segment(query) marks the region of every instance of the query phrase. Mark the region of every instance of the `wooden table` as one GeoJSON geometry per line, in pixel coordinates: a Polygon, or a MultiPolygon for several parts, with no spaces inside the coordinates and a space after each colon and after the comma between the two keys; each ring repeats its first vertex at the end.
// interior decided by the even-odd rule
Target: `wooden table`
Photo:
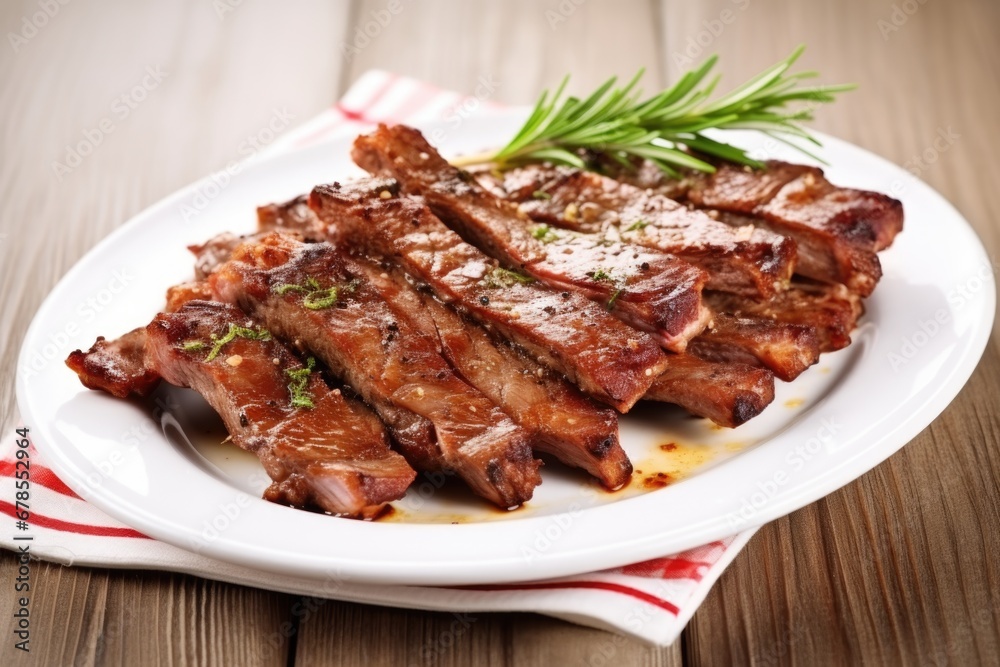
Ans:
{"type": "MultiPolygon", "coordinates": [[[[373,66],[415,76],[455,90],[472,91],[482,76],[498,82],[496,101],[525,104],[570,71],[574,90],[586,91],[611,74],[629,75],[644,65],[649,86],[674,81],[683,67],[717,51],[727,82],[748,76],[805,42],[804,66],[820,68],[827,82],[857,81],[862,88],[820,112],[816,126],[918,171],[969,218],[992,253],[1000,252],[999,49],[993,32],[1000,23],[1000,4],[990,0],[926,0],[811,2],[752,0],[675,1],[546,0],[541,2],[407,1],[375,37],[356,41],[358,29],[398,1],[252,3],[229,0],[170,2],[74,2],[44,17],[38,0],[3,3],[0,22],[9,43],[1,49],[2,146],[0,352],[9,380],[0,385],[3,434],[14,427],[13,369],[21,338],[42,298],[77,259],[118,225],[156,200],[241,155],[241,143],[265,126],[277,108],[303,121],[330,105],[356,77],[373,66]],[[163,73],[143,97],[69,174],[52,167],[148,74],[148,67],[163,73]],[[959,136],[942,148],[938,132],[959,136]]],[[[952,406],[906,448],[846,488],[762,529],[720,580],[678,643],[658,650],[612,635],[533,615],[481,615],[446,649],[431,652],[441,664],[707,664],[982,663],[1000,656],[1000,452],[1000,352],[995,334],[976,373],[952,406]]],[[[451,616],[327,602],[303,621],[293,610],[299,598],[178,575],[36,565],[32,664],[138,664],[343,665],[419,664],[453,621],[451,616]],[[291,637],[272,648],[266,639],[295,623],[291,637]]],[[[10,654],[12,586],[0,586],[3,664],[23,664],[24,656],[10,654]]],[[[0,560],[0,580],[10,582],[16,561],[7,553],[0,560]]]]}

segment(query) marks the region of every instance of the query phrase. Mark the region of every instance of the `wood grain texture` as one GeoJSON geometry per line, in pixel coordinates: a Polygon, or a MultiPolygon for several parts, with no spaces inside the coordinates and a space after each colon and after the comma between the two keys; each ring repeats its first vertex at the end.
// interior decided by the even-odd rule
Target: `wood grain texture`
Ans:
{"type": "MultiPolygon", "coordinates": [[[[496,101],[525,104],[570,71],[573,91],[584,91],[611,74],[627,75],[645,65],[647,86],[668,84],[692,61],[719,52],[724,81],[735,82],[807,42],[804,65],[822,70],[825,81],[857,81],[861,89],[819,113],[816,126],[912,169],[954,203],[976,228],[993,258],[1000,252],[996,109],[1000,108],[1000,51],[992,33],[1000,21],[1000,5],[990,0],[912,3],[891,1],[795,2],[791,0],[466,2],[457,0],[411,2],[357,52],[345,58],[344,49],[386,1],[243,3],[220,15],[212,2],[118,3],[93,1],[69,4],[19,50],[0,48],[0,102],[4,111],[0,173],[0,277],[0,359],[11,380],[19,341],[40,301],[72,263],[117,225],[174,189],[240,156],[240,146],[282,108],[303,121],[335,100],[350,82],[368,68],[379,67],[469,92],[485,77],[496,82],[496,101]],[[113,102],[159,65],[167,74],[81,164],[60,180],[51,165],[110,113],[113,102]],[[941,132],[958,138],[934,147],[941,132]]],[[[480,664],[484,665],[615,664],[982,664],[1000,655],[1000,452],[1000,342],[995,333],[978,371],[950,408],[902,451],[846,488],[761,530],[721,579],[676,646],[657,650],[612,635],[533,615],[478,615],[468,618],[330,602],[302,611],[308,600],[174,575],[36,565],[40,595],[33,604],[41,664],[480,664]]],[[[15,31],[38,6],[29,0],[0,7],[0,26],[15,31]]],[[[13,416],[12,381],[0,383],[1,426],[6,432],[13,416]]],[[[0,580],[8,582],[15,559],[0,556],[0,580]]],[[[11,590],[1,588],[0,608],[11,609],[11,590]]]]}
{"type": "MultiPolygon", "coordinates": [[[[86,568],[71,568],[49,563],[32,564],[31,639],[31,664],[81,667],[97,665],[208,665],[285,666],[295,645],[279,632],[283,623],[292,624],[291,604],[295,597],[176,574],[148,572],[127,572],[86,568]]],[[[12,573],[15,559],[5,552],[0,570],[5,576],[12,573]]],[[[16,655],[6,640],[0,654],[8,657],[4,664],[15,664],[16,655]]],[[[12,620],[5,613],[2,624],[6,636],[11,636],[12,620]]],[[[4,610],[12,608],[5,599],[4,610]]]]}

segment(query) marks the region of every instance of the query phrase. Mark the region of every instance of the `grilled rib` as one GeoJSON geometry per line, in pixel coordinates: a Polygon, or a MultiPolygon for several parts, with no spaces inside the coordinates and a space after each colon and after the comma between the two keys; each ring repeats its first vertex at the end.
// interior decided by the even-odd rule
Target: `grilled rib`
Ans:
{"type": "Polygon", "coordinates": [[[328,243],[304,244],[281,234],[269,234],[258,242],[237,246],[230,261],[219,267],[208,279],[218,299],[237,304],[259,317],[276,336],[300,342],[364,397],[391,428],[397,443],[415,468],[427,470],[447,469],[456,472],[475,492],[505,509],[527,502],[540,479],[536,468],[541,464],[532,457],[528,435],[486,397],[456,376],[433,342],[417,330],[365,282],[357,280],[359,273],[341,253],[328,243]]]}
{"type": "Polygon", "coordinates": [[[238,335],[221,347],[217,345],[234,326],[260,332],[255,323],[232,305],[193,300],[174,313],[161,313],[145,328],[147,364],[169,383],[197,390],[221,416],[234,443],[258,456],[273,482],[264,494],[268,500],[296,506],[315,506],[332,513],[358,517],[373,517],[388,502],[402,497],[416,474],[400,455],[391,450],[382,424],[368,409],[327,386],[318,373],[309,371],[287,348],[269,336],[263,339],[238,335]],[[293,375],[301,375],[299,395],[293,395],[289,384],[293,375]]]}
{"type": "Polygon", "coordinates": [[[565,376],[587,394],[625,413],[646,391],[666,364],[666,357],[649,334],[630,328],[610,315],[601,306],[570,290],[561,292],[536,281],[513,279],[502,273],[494,280],[498,264],[447,228],[427,207],[412,199],[398,196],[398,186],[393,181],[371,181],[316,187],[309,202],[325,226],[324,234],[355,247],[362,247],[399,264],[416,279],[427,285],[440,299],[524,349],[538,362],[565,376]]]}
{"type": "Polygon", "coordinates": [[[889,246],[903,226],[903,210],[900,202],[883,194],[833,186],[818,168],[768,160],[766,170],[754,171],[729,163],[720,163],[715,174],[688,173],[682,181],[665,180],[645,166],[632,176],[624,173],[615,175],[649,187],[654,187],[664,194],[718,214],[719,220],[736,225],[754,224],[792,238],[797,242],[799,255],[796,273],[821,281],[841,283],[862,296],[870,295],[881,275],[881,266],[875,253],[889,246]]]}
{"type": "Polygon", "coordinates": [[[160,380],[159,374],[147,366],[145,354],[146,331],[143,326],[127,333],[115,340],[108,341],[101,335],[88,351],[74,350],[66,360],[67,366],[77,374],[82,384],[90,389],[105,391],[118,398],[125,398],[131,395],[140,396],[147,396],[156,388],[160,380]]]}
{"type": "MultiPolygon", "coordinates": [[[[795,241],[753,226],[733,227],[713,219],[700,211],[690,209],[662,195],[592,172],[547,165],[532,165],[504,171],[500,180],[490,171],[477,173],[479,181],[501,196],[518,203],[519,209],[534,221],[566,229],[593,234],[671,253],[705,270],[708,275],[706,289],[767,298],[784,288],[792,274],[796,258],[795,241]]],[[[536,228],[535,233],[544,237],[559,233],[536,228]]]]}
{"type": "Polygon", "coordinates": [[[774,399],[774,375],[767,369],[739,363],[712,363],[687,354],[673,356],[667,369],[655,382],[645,399],[676,404],[697,415],[709,418],[718,425],[726,427],[736,427],[761,413],[774,399]]]}
{"type": "Polygon", "coordinates": [[[385,299],[397,305],[408,314],[410,321],[424,333],[437,341],[445,356],[465,380],[481,391],[530,433],[536,450],[552,454],[568,465],[581,468],[598,478],[606,488],[615,489],[627,483],[631,477],[632,465],[619,443],[617,414],[612,409],[598,406],[565,380],[531,360],[522,352],[492,339],[485,329],[467,321],[428,292],[416,289],[398,269],[387,262],[378,263],[354,256],[354,263],[362,272],[362,278],[385,299]]]}
{"type": "Polygon", "coordinates": [[[820,352],[838,351],[851,343],[850,335],[863,311],[862,299],[842,285],[818,283],[797,278],[788,289],[768,300],[755,300],[717,292],[705,292],[706,303],[715,311],[728,313],[738,317],[768,318],[776,322],[810,327],[816,334],[820,352]]]}
{"type": "Polygon", "coordinates": [[[689,354],[709,361],[732,362],[765,366],[783,381],[791,381],[819,360],[820,352],[819,337],[814,327],[804,324],[779,322],[765,317],[748,317],[717,313],[710,328],[694,339],[689,346],[689,354]]]}
{"type": "Polygon", "coordinates": [[[404,126],[381,126],[373,133],[357,137],[351,154],[357,164],[374,175],[394,177],[410,194],[419,194],[443,221],[488,254],[511,268],[519,269],[556,288],[576,291],[606,307],[612,314],[635,327],[651,333],[667,349],[682,352],[688,340],[702,330],[711,316],[701,304],[700,294],[706,278],[705,272],[671,255],[639,247],[582,236],[559,237],[548,244],[536,238],[515,206],[498,198],[477,183],[472,176],[449,165],[417,130],[404,126]]]}
{"type": "MultiPolygon", "coordinates": [[[[628,483],[632,470],[631,463],[619,444],[617,416],[612,410],[600,407],[585,397],[570,383],[531,360],[524,353],[492,339],[483,328],[469,322],[428,293],[415,288],[400,269],[384,261],[379,264],[354,253],[351,260],[382,298],[397,305],[424,334],[437,340],[443,353],[464,379],[482,392],[532,434],[536,450],[552,454],[568,465],[582,468],[599,479],[610,490],[628,483]]],[[[301,196],[282,204],[270,204],[258,208],[259,235],[278,230],[303,236],[313,241],[324,241],[328,236],[316,215],[308,206],[306,197],[301,196]]],[[[229,260],[236,236],[224,235],[192,248],[204,275],[210,275],[218,264],[229,260]],[[207,251],[213,264],[206,263],[204,255],[207,251]],[[229,246],[229,253],[219,249],[229,246]]]]}

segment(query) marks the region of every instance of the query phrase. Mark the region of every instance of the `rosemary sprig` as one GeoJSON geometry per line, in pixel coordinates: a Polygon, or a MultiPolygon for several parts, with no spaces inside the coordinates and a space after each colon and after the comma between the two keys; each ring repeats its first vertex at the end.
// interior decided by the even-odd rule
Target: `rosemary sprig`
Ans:
{"type": "Polygon", "coordinates": [[[729,92],[711,100],[720,76],[709,76],[718,58],[714,55],[701,66],[684,74],[672,87],[644,100],[637,88],[643,69],[623,87],[616,87],[617,78],[610,78],[587,98],[563,97],[568,75],[552,95],[544,91],[524,125],[507,145],[497,151],[461,157],[452,161],[457,167],[491,162],[501,167],[541,160],[585,169],[589,166],[582,153],[608,158],[629,167],[635,158],[650,160],[670,175],[677,176],[679,168],[713,172],[715,167],[691,153],[698,153],[759,168],[763,164],[751,158],[745,150],[703,134],[707,130],[755,129],[814,158],[796,139],[819,146],[819,142],[801,125],[812,120],[814,106],[834,101],[836,94],[854,89],[854,84],[800,86],[802,80],[817,76],[816,72],[787,73],[805,49],[801,46],[784,59],[729,92]]]}

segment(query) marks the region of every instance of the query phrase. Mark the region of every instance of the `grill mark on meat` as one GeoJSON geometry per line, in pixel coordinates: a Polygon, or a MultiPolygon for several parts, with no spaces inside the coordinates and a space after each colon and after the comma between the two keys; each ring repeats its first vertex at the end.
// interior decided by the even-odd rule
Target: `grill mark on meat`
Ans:
{"type": "Polygon", "coordinates": [[[142,397],[150,394],[160,382],[160,375],[153,370],[147,367],[145,355],[145,327],[140,327],[112,341],[106,340],[103,336],[99,337],[87,352],[76,350],[70,353],[66,361],[67,366],[77,374],[83,385],[90,389],[104,391],[118,398],[123,398],[133,395],[142,397]]]}
{"type": "Polygon", "coordinates": [[[304,368],[300,360],[274,339],[260,340],[238,337],[226,344],[223,353],[209,361],[206,349],[185,350],[184,345],[195,340],[211,346],[211,336],[222,336],[230,326],[256,327],[244,313],[231,305],[193,300],[174,313],[161,313],[143,330],[146,334],[146,352],[149,365],[170,384],[196,389],[222,418],[235,444],[257,455],[274,482],[264,495],[270,500],[301,506],[314,506],[328,512],[355,517],[372,517],[380,512],[385,503],[402,497],[416,474],[400,455],[391,450],[382,424],[366,407],[343,396],[339,390],[331,390],[317,373],[310,373],[305,386],[314,406],[310,409],[292,407],[287,371],[304,368]]]}
{"type": "Polygon", "coordinates": [[[763,365],[784,381],[791,381],[819,360],[820,352],[819,337],[814,327],[802,324],[781,322],[761,317],[744,317],[718,313],[714,318],[712,327],[692,341],[689,350],[690,354],[711,361],[737,362],[752,365],[763,365]]]}
{"type": "Polygon", "coordinates": [[[358,277],[350,272],[341,254],[328,243],[304,244],[280,234],[269,234],[258,242],[237,246],[230,261],[218,268],[209,280],[218,299],[237,304],[260,318],[272,332],[283,338],[300,342],[349,384],[393,427],[397,443],[415,466],[426,470],[447,469],[456,472],[476,493],[507,509],[525,503],[540,480],[527,433],[477,390],[458,378],[430,340],[410,325],[406,319],[362,281],[349,290],[342,288],[334,306],[311,310],[302,306],[303,296],[294,290],[279,294],[275,290],[282,285],[305,285],[310,278],[343,287],[358,277]]]}
{"type": "Polygon", "coordinates": [[[598,406],[580,393],[575,387],[509,346],[493,340],[485,329],[466,321],[456,312],[426,291],[420,292],[396,266],[355,256],[352,263],[368,283],[386,300],[399,306],[408,316],[412,324],[436,340],[444,355],[464,380],[481,391],[533,435],[534,449],[554,455],[569,466],[582,468],[600,480],[606,488],[615,489],[628,483],[633,468],[619,442],[617,415],[612,409],[598,406]]]}
{"type": "Polygon", "coordinates": [[[705,292],[706,303],[715,311],[729,313],[738,317],[753,317],[770,319],[780,323],[809,326],[815,331],[820,352],[836,351],[850,345],[850,336],[864,310],[861,298],[842,285],[817,283],[797,278],[790,288],[768,300],[754,300],[716,292],[705,292]]]}
{"type": "Polygon", "coordinates": [[[651,174],[650,169],[641,169],[638,176],[617,172],[616,177],[654,188],[666,196],[688,202],[696,207],[721,212],[720,220],[732,224],[754,224],[793,238],[798,244],[799,257],[796,272],[802,275],[819,280],[844,284],[862,296],[869,296],[881,275],[881,266],[875,253],[889,246],[903,226],[903,208],[899,201],[880,193],[837,187],[830,183],[819,168],[776,161],[768,161],[766,170],[754,171],[729,163],[720,163],[715,174],[688,173],[682,181],[672,181],[651,174]]]}
{"type": "Polygon", "coordinates": [[[478,172],[477,178],[493,192],[517,203],[521,211],[533,220],[573,231],[593,234],[671,253],[704,269],[709,274],[704,288],[766,298],[783,289],[791,277],[796,262],[796,244],[790,239],[750,225],[735,228],[713,219],[701,211],[692,210],[662,195],[592,172],[547,165],[531,165],[504,171],[501,182],[489,171],[478,172]]]}
{"type": "Polygon", "coordinates": [[[395,181],[375,181],[317,186],[310,197],[310,204],[326,226],[326,234],[399,263],[408,273],[427,285],[442,300],[506,339],[523,347],[535,360],[566,377],[591,396],[625,413],[645,392],[666,364],[666,357],[650,335],[631,328],[608,314],[604,308],[573,291],[559,291],[539,282],[525,283],[515,281],[504,287],[491,287],[483,280],[498,264],[445,226],[426,206],[411,198],[399,197],[395,181]],[[389,192],[392,196],[383,199],[380,192],[389,192]]]}
{"type": "Polygon", "coordinates": [[[382,124],[374,133],[357,137],[352,154],[355,162],[372,174],[395,177],[407,192],[421,195],[434,213],[463,237],[509,267],[519,268],[537,279],[560,289],[574,290],[607,307],[612,314],[635,327],[650,332],[665,348],[682,352],[688,340],[704,328],[710,316],[699,299],[707,274],[690,264],[668,254],[632,245],[591,238],[568,236],[547,244],[533,237],[517,207],[498,198],[479,185],[470,174],[458,170],[446,162],[416,129],[398,125],[390,128],[382,124]]]}
{"type": "Polygon", "coordinates": [[[657,379],[644,399],[676,404],[697,415],[709,418],[718,425],[726,427],[736,427],[758,415],[774,400],[774,375],[767,369],[739,363],[713,363],[688,354],[673,356],[667,370],[657,379]]]}

